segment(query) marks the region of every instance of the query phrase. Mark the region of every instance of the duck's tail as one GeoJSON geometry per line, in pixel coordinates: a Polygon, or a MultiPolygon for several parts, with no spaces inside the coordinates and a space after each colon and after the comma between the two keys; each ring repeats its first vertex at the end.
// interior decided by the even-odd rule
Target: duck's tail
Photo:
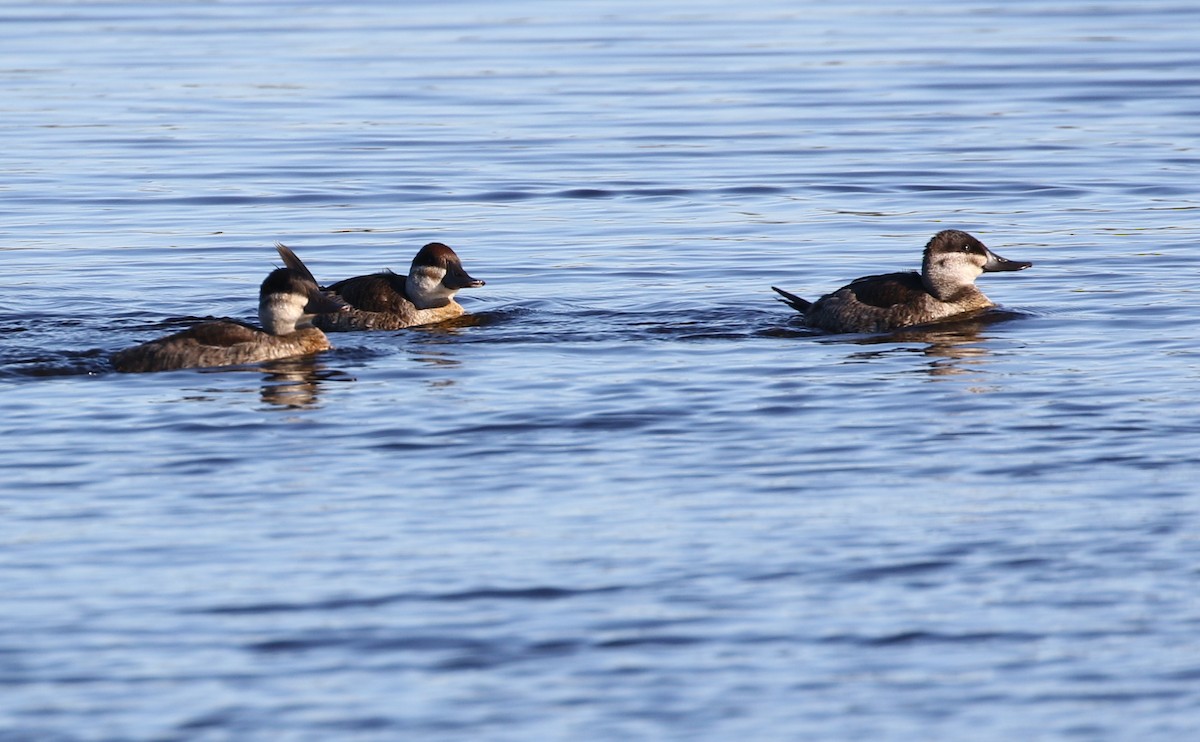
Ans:
{"type": "Polygon", "coordinates": [[[802,314],[807,312],[812,305],[812,303],[794,294],[772,286],[772,290],[781,295],[782,299],[780,300],[802,314]]]}
{"type": "Polygon", "coordinates": [[[276,242],[275,246],[280,256],[286,267],[304,274],[311,281],[319,286],[321,285],[315,278],[304,263],[300,259],[291,249],[281,243],[276,242]]]}

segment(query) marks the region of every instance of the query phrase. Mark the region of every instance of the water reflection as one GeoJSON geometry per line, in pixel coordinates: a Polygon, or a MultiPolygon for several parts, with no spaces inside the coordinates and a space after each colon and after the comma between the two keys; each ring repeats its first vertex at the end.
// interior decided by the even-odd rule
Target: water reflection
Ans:
{"type": "Polygon", "coordinates": [[[437,350],[425,348],[409,350],[409,354],[414,361],[432,366],[445,367],[456,367],[462,365],[462,361],[447,351],[437,350]]]}
{"type": "MultiPolygon", "coordinates": [[[[923,344],[924,347],[912,349],[930,359],[927,370],[931,377],[944,377],[980,372],[980,367],[992,353],[984,342],[990,338],[982,332],[992,325],[1021,317],[1020,313],[1003,310],[989,310],[979,315],[956,321],[922,327],[908,328],[885,334],[854,338],[851,342],[861,345],[869,345],[905,343],[923,344]]],[[[865,360],[880,357],[891,352],[891,349],[853,353],[851,359],[865,360]]]]}
{"type": "Polygon", "coordinates": [[[264,374],[260,393],[262,401],[270,406],[288,409],[309,409],[319,407],[319,395],[322,384],[331,380],[352,381],[352,377],[340,371],[329,370],[317,355],[263,362],[259,367],[264,374]]]}

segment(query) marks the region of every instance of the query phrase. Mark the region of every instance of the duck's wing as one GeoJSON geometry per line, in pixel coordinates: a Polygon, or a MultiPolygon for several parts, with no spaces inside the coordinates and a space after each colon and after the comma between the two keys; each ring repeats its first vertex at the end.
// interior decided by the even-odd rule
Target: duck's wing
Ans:
{"type": "Polygon", "coordinates": [[[836,293],[846,292],[852,294],[858,302],[872,307],[887,308],[902,304],[914,304],[929,295],[922,282],[920,274],[915,272],[904,272],[869,276],[857,279],[836,293]]]}
{"type": "Polygon", "coordinates": [[[354,308],[365,311],[399,313],[413,311],[414,306],[404,292],[404,277],[388,271],[374,274],[346,279],[329,286],[328,290],[333,291],[354,308]]]}
{"type": "Polygon", "coordinates": [[[267,334],[261,330],[241,323],[228,320],[207,322],[196,325],[169,338],[182,342],[188,342],[211,347],[229,347],[242,343],[253,342],[267,334]]]}

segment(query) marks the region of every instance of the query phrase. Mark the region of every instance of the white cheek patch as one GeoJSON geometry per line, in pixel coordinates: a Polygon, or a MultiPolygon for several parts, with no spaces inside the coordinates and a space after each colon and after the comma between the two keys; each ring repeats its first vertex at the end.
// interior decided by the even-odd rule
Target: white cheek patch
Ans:
{"type": "Polygon", "coordinates": [[[415,300],[417,304],[427,304],[431,302],[443,302],[453,297],[457,291],[448,288],[441,283],[447,272],[442,268],[424,267],[410,273],[407,284],[411,299],[415,300]]]}
{"type": "Polygon", "coordinates": [[[304,308],[307,303],[307,298],[299,295],[289,294],[287,295],[271,295],[264,304],[260,305],[259,318],[264,329],[273,334],[280,335],[292,332],[300,320],[305,317],[304,308]]]}

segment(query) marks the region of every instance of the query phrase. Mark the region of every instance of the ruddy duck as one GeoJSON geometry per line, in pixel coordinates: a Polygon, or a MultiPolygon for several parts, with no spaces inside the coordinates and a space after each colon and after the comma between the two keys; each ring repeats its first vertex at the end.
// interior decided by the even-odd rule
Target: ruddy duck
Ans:
{"type": "MultiPolygon", "coordinates": [[[[460,316],[466,311],[453,299],[458,290],[483,286],[486,282],[471,277],[463,268],[460,260],[453,250],[443,243],[426,244],[414,257],[407,277],[388,271],[346,279],[325,287],[325,291],[336,295],[352,307],[351,311],[317,315],[313,324],[327,331],[392,330],[437,323],[460,316]]],[[[276,247],[285,265],[312,278],[312,274],[300,259],[286,246],[276,242],[276,247]]]]}
{"type": "Polygon", "coordinates": [[[341,304],[320,291],[316,283],[300,272],[285,267],[270,273],[260,286],[259,317],[263,330],[230,320],[205,322],[178,333],[115,353],[111,358],[114,369],[123,372],[144,372],[237,365],[310,354],[329,349],[331,345],[322,331],[312,326],[310,320],[315,313],[338,311],[341,304]]]}
{"type": "Polygon", "coordinates": [[[783,297],[783,301],[802,314],[806,325],[832,332],[884,332],[900,328],[943,321],[995,306],[974,284],[975,279],[983,272],[1018,271],[1030,267],[1033,263],[1007,260],[993,253],[979,240],[963,231],[945,230],[935,234],[925,247],[921,272],[906,272],[862,277],[839,289],[812,302],[778,288],[771,288],[783,297]]]}

